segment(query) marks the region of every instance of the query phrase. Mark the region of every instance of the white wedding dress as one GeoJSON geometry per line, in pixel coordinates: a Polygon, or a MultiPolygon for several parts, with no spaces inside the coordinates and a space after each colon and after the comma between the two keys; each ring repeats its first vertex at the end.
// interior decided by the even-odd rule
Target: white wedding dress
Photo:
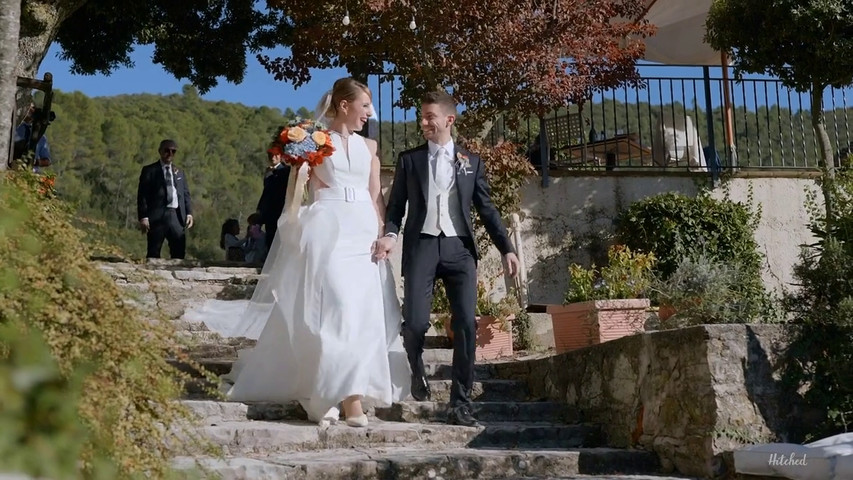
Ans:
{"type": "Polygon", "coordinates": [[[209,301],[201,309],[185,313],[185,319],[200,321],[223,336],[257,338],[256,347],[241,352],[226,380],[234,381],[226,396],[231,400],[281,402],[298,400],[313,421],[336,415],[334,406],[350,395],[362,395],[378,406],[388,406],[409,396],[410,372],[400,337],[401,314],[390,266],[386,261],[372,262],[371,247],[378,233],[377,215],[368,191],[371,157],[363,136],[349,135],[348,156],[339,134],[331,133],[335,153],[312,171],[309,183],[309,205],[299,208],[298,216],[288,217],[286,210],[279,221],[279,229],[251,301],[209,301]]]}

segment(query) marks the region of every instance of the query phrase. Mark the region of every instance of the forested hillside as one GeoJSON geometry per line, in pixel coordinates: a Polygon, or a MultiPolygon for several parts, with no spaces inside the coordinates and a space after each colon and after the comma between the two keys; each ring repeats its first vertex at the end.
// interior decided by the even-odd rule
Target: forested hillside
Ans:
{"type": "MultiPolygon", "coordinates": [[[[176,140],[180,148],[175,160],[177,167],[185,170],[193,198],[195,224],[188,238],[188,257],[203,259],[221,259],[224,255],[218,244],[221,225],[229,217],[238,218],[245,229],[246,217],[254,211],[262,190],[262,179],[266,163],[266,147],[277,126],[297,115],[310,116],[311,112],[296,104],[289,108],[251,107],[233,103],[207,101],[200,98],[193,87],[186,86],[182,94],[164,95],[149,94],[91,98],[79,93],[56,92],[53,105],[58,118],[48,130],[59,194],[77,206],[82,225],[95,238],[117,247],[127,256],[141,258],[145,251],[145,238],[136,228],[136,190],[141,167],[157,160],[157,146],[164,137],[176,140]]],[[[742,166],[800,166],[813,163],[815,144],[808,112],[762,107],[757,113],[738,109],[735,113],[735,132],[742,166]]],[[[634,104],[606,101],[587,107],[586,115],[593,125],[611,134],[622,131],[638,133],[644,144],[649,145],[652,128],[661,112],[661,107],[646,103],[634,104]]],[[[399,150],[416,145],[421,141],[416,124],[383,122],[377,132],[376,124],[370,125],[371,135],[379,137],[383,164],[392,165],[399,150]]],[[[538,122],[532,119],[511,128],[498,121],[491,137],[526,142],[538,133],[538,122]]],[[[831,140],[841,148],[850,142],[851,134],[847,128],[848,110],[836,109],[828,112],[831,140]]],[[[705,114],[693,105],[687,112],[696,119],[700,137],[705,141],[705,114]]],[[[717,150],[723,152],[721,112],[714,111],[717,150]]],[[[663,105],[664,111],[682,110],[682,105],[663,105]]]]}
{"type": "MultiPolygon", "coordinates": [[[[267,165],[266,149],[277,127],[296,116],[310,117],[312,112],[301,106],[292,106],[283,110],[271,107],[249,107],[241,104],[202,100],[192,86],[185,86],[182,94],[164,95],[145,94],[90,98],[80,92],[68,93],[56,91],[53,104],[57,117],[47,131],[53,157],[59,195],[77,206],[84,229],[97,238],[117,247],[125,256],[144,257],[145,237],[137,230],[136,193],[140,168],[159,159],[157,149],[160,141],[166,138],[174,139],[180,146],[174,164],[186,173],[192,197],[195,223],[189,234],[187,258],[218,259],[225,257],[218,243],[222,223],[229,217],[238,218],[245,229],[247,216],[254,211],[262,191],[264,171],[267,165]]],[[[418,141],[418,130],[412,121],[404,130],[399,123],[392,132],[390,124],[382,126],[384,143],[394,137],[400,142],[404,133],[412,145],[418,141]]],[[[393,163],[390,147],[382,154],[384,163],[393,163]]],[[[165,245],[162,254],[169,256],[165,245]]]]}
{"type": "Polygon", "coordinates": [[[140,168],[159,159],[157,149],[161,139],[173,138],[180,146],[174,165],[186,172],[193,201],[195,224],[188,238],[188,257],[208,259],[223,257],[218,245],[221,224],[228,217],[238,217],[244,225],[247,216],[253,212],[262,189],[262,177],[266,162],[265,149],[276,127],[286,120],[283,112],[274,108],[254,108],[232,103],[206,101],[199,98],[194,88],[185,87],[182,95],[132,95],[112,97],[90,98],[80,93],[56,93],[53,104],[57,117],[48,130],[59,194],[77,205],[80,218],[106,222],[97,229],[97,236],[120,247],[130,256],[143,257],[145,250],[145,237],[137,230],[136,193],[140,168]]]}

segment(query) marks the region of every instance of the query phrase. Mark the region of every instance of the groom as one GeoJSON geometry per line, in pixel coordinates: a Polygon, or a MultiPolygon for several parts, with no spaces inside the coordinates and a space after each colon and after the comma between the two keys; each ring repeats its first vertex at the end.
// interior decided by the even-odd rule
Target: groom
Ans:
{"type": "Polygon", "coordinates": [[[385,236],[377,241],[376,256],[384,259],[396,243],[407,203],[408,207],[402,256],[402,274],[404,278],[404,297],[402,334],[412,372],[412,396],[419,401],[429,400],[431,394],[422,359],[425,334],[429,328],[434,282],[436,278],[443,279],[452,312],[453,348],[452,382],[448,423],[470,426],[479,425],[472,411],[470,394],[474,379],[477,285],[476,263],[478,258],[470,212],[473,203],[492,240],[505,258],[509,274],[516,276],[519,264],[499,214],[492,202],[481,159],[454,143],[450,133],[457,114],[455,100],[445,91],[434,91],[423,96],[421,108],[421,128],[428,143],[399,154],[386,215],[385,236]]]}

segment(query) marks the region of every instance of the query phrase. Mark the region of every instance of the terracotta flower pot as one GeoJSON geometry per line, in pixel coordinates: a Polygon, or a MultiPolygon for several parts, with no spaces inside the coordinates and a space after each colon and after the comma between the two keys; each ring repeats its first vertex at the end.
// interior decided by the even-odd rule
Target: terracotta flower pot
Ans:
{"type": "Polygon", "coordinates": [[[549,305],[546,311],[551,315],[557,354],[643,332],[647,313],[650,303],[648,299],[621,299],[619,300],[605,300],[582,302],[565,305],[549,305]]]}
{"type": "MultiPolygon", "coordinates": [[[[501,330],[501,324],[496,317],[488,316],[478,316],[476,319],[476,345],[475,356],[476,360],[490,360],[513,355],[513,340],[511,328],[507,331],[501,330]]],[[[449,319],[444,326],[445,332],[448,338],[453,342],[453,333],[449,319]]],[[[510,316],[507,320],[510,321],[514,320],[514,316],[510,316]]]]}

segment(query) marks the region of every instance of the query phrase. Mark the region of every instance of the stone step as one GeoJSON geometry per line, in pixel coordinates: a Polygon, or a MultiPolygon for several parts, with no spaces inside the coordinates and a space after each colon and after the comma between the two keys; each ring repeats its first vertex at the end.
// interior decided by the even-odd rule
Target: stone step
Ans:
{"type": "Polygon", "coordinates": [[[172,325],[177,333],[190,333],[199,334],[203,332],[207,333],[211,333],[207,326],[202,322],[198,322],[189,320],[181,319],[172,320],[172,325]]]}
{"type": "Polygon", "coordinates": [[[448,348],[449,349],[439,348],[434,348],[430,349],[424,349],[422,357],[424,363],[442,363],[451,364],[453,357],[453,350],[448,348]]]}
{"type": "MultiPolygon", "coordinates": [[[[223,338],[211,332],[193,332],[196,340],[185,352],[190,358],[197,359],[207,359],[230,360],[236,359],[237,355],[237,350],[234,345],[239,345],[239,348],[248,348],[252,347],[256,344],[256,340],[244,338],[223,338]]],[[[424,349],[422,357],[424,363],[451,364],[453,357],[453,349],[434,348],[434,349],[424,349]]]]}
{"type": "Polygon", "coordinates": [[[199,459],[184,457],[175,459],[174,464],[178,469],[187,470],[200,467],[217,474],[224,480],[256,479],[261,480],[347,480],[424,479],[463,480],[553,478],[581,478],[593,480],[667,480],[663,477],[631,476],[623,473],[652,474],[659,470],[657,456],[651,452],[602,448],[587,448],[568,450],[533,450],[445,449],[430,451],[408,448],[389,448],[364,450],[344,449],[249,458],[199,459]]]}
{"type": "Polygon", "coordinates": [[[452,342],[450,338],[444,335],[425,335],[424,349],[452,349],[453,347],[452,342]]]}
{"type": "MultiPolygon", "coordinates": [[[[485,379],[481,381],[474,381],[470,396],[472,400],[481,402],[490,401],[526,401],[529,397],[529,392],[526,382],[515,380],[491,379],[485,379]]],[[[438,402],[449,402],[452,380],[429,380],[431,391],[431,400],[438,402]]]]}
{"type": "MultiPolygon", "coordinates": [[[[638,475],[617,473],[615,474],[588,475],[583,474],[571,475],[565,475],[557,477],[552,476],[542,477],[538,476],[532,477],[527,476],[521,477],[516,476],[497,479],[494,480],[703,480],[695,477],[691,477],[660,475],[638,475]]],[[[778,477],[773,479],[756,479],[759,480],[780,480],[778,477]]]]}
{"type": "Polygon", "coordinates": [[[373,419],[366,428],[353,428],[342,423],[323,427],[311,423],[298,421],[275,422],[259,421],[225,422],[216,425],[199,427],[197,433],[215,447],[219,447],[224,455],[240,456],[251,455],[267,455],[277,452],[293,452],[342,448],[381,448],[406,446],[432,450],[446,448],[477,447],[486,448],[558,448],[563,449],[601,446],[603,442],[601,430],[596,426],[514,422],[485,423],[479,427],[467,427],[443,424],[425,424],[390,422],[373,419]]]}
{"type": "MultiPolygon", "coordinates": [[[[554,402],[485,402],[474,402],[473,406],[477,417],[480,421],[491,422],[511,420],[522,422],[542,421],[560,423],[575,423],[578,418],[576,412],[571,411],[566,405],[554,402]]],[[[405,401],[397,403],[385,408],[378,407],[374,409],[374,414],[377,418],[388,421],[419,423],[442,422],[446,420],[447,403],[441,402],[427,402],[405,401]]]]}
{"type": "MultiPolygon", "coordinates": [[[[481,381],[475,381],[472,388],[471,395],[472,400],[481,402],[492,401],[526,401],[529,397],[529,392],[527,386],[524,382],[515,380],[485,379],[481,381]]],[[[220,385],[213,385],[201,378],[195,378],[185,384],[184,399],[218,399],[219,395],[210,394],[210,390],[217,390],[220,385]]],[[[450,401],[451,380],[430,380],[431,394],[431,401],[438,402],[446,402],[450,401]]]]}
{"type": "MultiPolygon", "coordinates": [[[[232,367],[233,359],[203,358],[195,359],[199,364],[210,372],[217,375],[223,375],[229,373],[232,367]]],[[[452,367],[450,363],[426,363],[424,368],[429,379],[434,380],[447,380],[451,379],[452,367]]],[[[475,365],[475,379],[482,380],[495,378],[496,373],[496,369],[494,365],[490,363],[479,363],[475,365]]],[[[188,373],[195,377],[199,376],[197,371],[189,365],[174,359],[168,360],[172,366],[183,372],[188,373]]]]}
{"type": "MultiPolygon", "coordinates": [[[[185,400],[180,402],[194,412],[204,425],[214,425],[226,422],[253,420],[277,421],[284,420],[307,420],[307,416],[298,402],[276,403],[263,402],[251,403],[230,402],[207,400],[185,400]]],[[[474,402],[477,419],[484,422],[512,421],[531,422],[577,423],[577,415],[570,411],[565,405],[553,402],[474,402]]],[[[438,402],[403,401],[387,407],[366,408],[368,415],[384,421],[416,423],[445,422],[446,418],[447,404],[438,402]]]]}

